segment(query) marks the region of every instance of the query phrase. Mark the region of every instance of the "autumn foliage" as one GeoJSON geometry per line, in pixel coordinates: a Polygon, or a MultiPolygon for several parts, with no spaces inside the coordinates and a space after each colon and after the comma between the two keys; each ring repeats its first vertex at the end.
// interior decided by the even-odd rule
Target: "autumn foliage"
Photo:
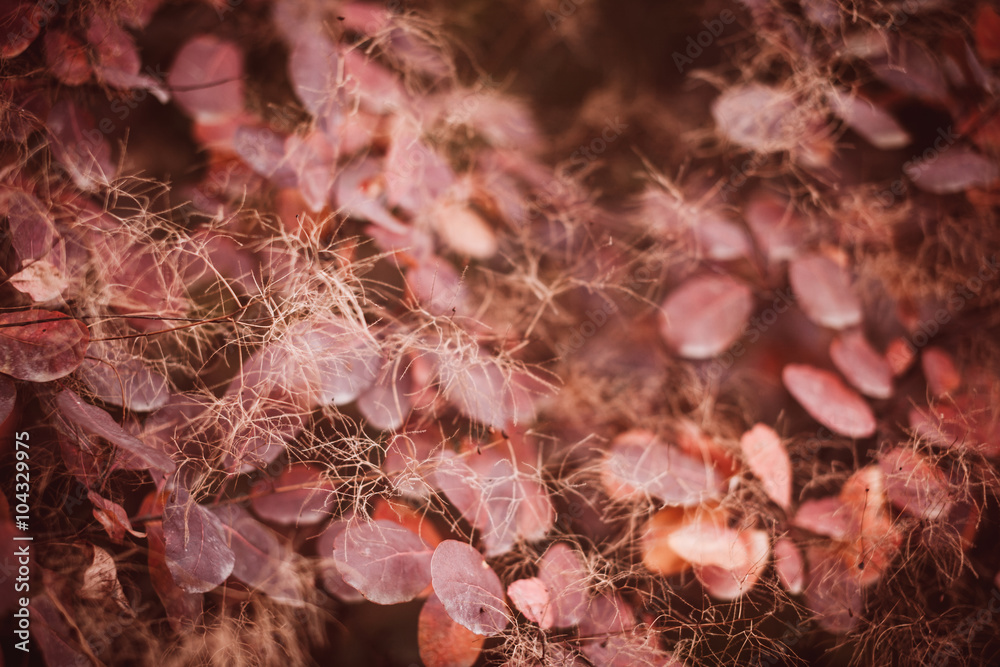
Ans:
{"type": "Polygon", "coordinates": [[[0,162],[0,424],[2,562],[31,536],[28,574],[0,570],[4,665],[578,665],[582,666],[992,664],[999,660],[1000,254],[1000,14],[986,3],[744,0],[642,10],[610,2],[378,3],[301,0],[89,0],[83,3],[12,1],[0,8],[0,162]],[[521,42],[500,43],[498,25],[523,28],[521,42]]]}

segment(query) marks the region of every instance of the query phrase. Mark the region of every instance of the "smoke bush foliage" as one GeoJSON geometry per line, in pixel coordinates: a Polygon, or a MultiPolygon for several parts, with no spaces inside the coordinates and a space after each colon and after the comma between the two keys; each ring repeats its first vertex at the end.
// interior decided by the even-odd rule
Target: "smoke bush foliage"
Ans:
{"type": "Polygon", "coordinates": [[[29,577],[3,576],[4,660],[14,664],[315,665],[468,665],[991,664],[998,659],[997,458],[1000,454],[1000,236],[998,232],[1000,15],[986,3],[747,0],[641,14],[612,3],[497,3],[489,8],[430,3],[420,12],[362,2],[94,0],[80,4],[21,0],[3,6],[2,186],[0,413],[5,480],[0,522],[8,555],[30,535],[29,577]],[[524,34],[522,49],[498,45],[496,11],[524,34]],[[459,42],[441,23],[466,31],[459,42]]]}

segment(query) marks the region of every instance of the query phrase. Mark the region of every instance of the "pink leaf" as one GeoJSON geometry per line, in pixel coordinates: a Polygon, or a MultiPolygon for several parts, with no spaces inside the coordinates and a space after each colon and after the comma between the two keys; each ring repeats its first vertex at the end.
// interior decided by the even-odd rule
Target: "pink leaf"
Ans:
{"type": "Polygon", "coordinates": [[[499,555],[511,550],[518,540],[535,540],[543,538],[554,522],[554,511],[546,489],[540,482],[514,466],[509,459],[497,455],[491,451],[485,451],[481,454],[469,454],[467,459],[472,465],[457,457],[443,460],[435,472],[435,483],[470,523],[480,531],[487,556],[499,555]]]}
{"type": "Polygon", "coordinates": [[[793,259],[789,267],[789,280],[801,307],[808,317],[819,325],[836,329],[842,329],[860,324],[862,316],[861,305],[852,288],[850,277],[846,270],[825,255],[810,254],[793,259]]]}
{"type": "Polygon", "coordinates": [[[670,346],[680,356],[691,359],[705,359],[713,357],[727,350],[739,336],[753,309],[753,295],[747,286],[730,277],[722,275],[705,275],[689,279],[673,291],[664,302],[660,325],[662,334],[670,346]]]}
{"type": "Polygon", "coordinates": [[[70,281],[59,268],[47,260],[36,260],[19,272],[11,276],[9,282],[15,289],[26,294],[36,303],[45,303],[59,298],[70,287],[70,281]]]}
{"type": "Polygon", "coordinates": [[[734,599],[743,594],[755,584],[767,563],[770,548],[766,533],[758,530],[738,530],[726,527],[719,518],[709,518],[696,520],[675,530],[667,535],[666,540],[671,549],[684,559],[696,566],[696,571],[710,593],[722,599],[734,599]]]}
{"type": "Polygon", "coordinates": [[[805,575],[803,558],[799,550],[789,538],[780,538],[774,544],[774,563],[779,582],[792,594],[799,594],[803,588],[805,575]]]}
{"type": "Polygon", "coordinates": [[[932,158],[915,163],[907,170],[907,174],[916,185],[923,190],[937,194],[948,194],[961,192],[973,188],[983,188],[991,186],[1000,178],[1000,167],[991,159],[962,146],[951,146],[941,153],[932,158]]]}
{"type": "Polygon", "coordinates": [[[428,597],[421,610],[418,620],[418,642],[420,657],[426,667],[472,667],[479,657],[485,638],[481,635],[474,633],[452,620],[444,605],[435,593],[428,597]]]}
{"type": "Polygon", "coordinates": [[[112,161],[111,148],[104,133],[98,129],[90,113],[67,100],[63,99],[55,103],[50,110],[47,123],[47,128],[50,134],[53,154],[68,172],[75,185],[85,191],[93,191],[110,183],[117,173],[117,164],[112,161]]]}
{"type": "Polygon", "coordinates": [[[645,495],[660,499],[667,505],[694,506],[721,494],[721,479],[717,472],[706,462],[688,455],[676,447],[660,442],[654,434],[645,431],[633,430],[619,435],[613,442],[609,453],[604,459],[602,477],[606,491],[613,498],[641,497],[645,495]]]}
{"type": "Polygon", "coordinates": [[[900,148],[909,144],[910,138],[906,131],[883,109],[874,105],[871,101],[857,95],[831,88],[828,92],[833,112],[854,130],[877,148],[885,150],[900,148]]]}
{"type": "Polygon", "coordinates": [[[752,195],[744,210],[744,216],[759,248],[771,263],[794,259],[803,243],[805,223],[792,203],[765,190],[758,190],[752,195]]]}
{"type": "Polygon", "coordinates": [[[799,507],[792,522],[796,526],[806,529],[818,534],[826,535],[838,540],[846,540],[854,526],[854,518],[850,508],[845,506],[837,496],[827,497],[827,498],[808,500],[802,503],[799,507]]]}
{"type": "Polygon", "coordinates": [[[919,518],[932,521],[950,513],[953,503],[949,496],[949,484],[946,474],[926,457],[908,448],[895,447],[880,458],[880,467],[885,476],[886,494],[894,506],[919,518]]]}
{"type": "Polygon", "coordinates": [[[272,531],[258,522],[245,510],[235,505],[226,505],[214,509],[214,513],[221,521],[226,532],[228,545],[232,550],[235,558],[232,574],[237,579],[277,600],[296,606],[303,605],[304,595],[300,575],[296,572],[293,561],[293,554],[272,531]]]}
{"type": "Polygon", "coordinates": [[[456,349],[451,346],[442,346],[433,356],[442,394],[466,416],[488,426],[503,429],[533,415],[532,397],[528,390],[532,383],[532,376],[502,364],[498,358],[490,356],[478,349],[456,349]]]}
{"type": "Polygon", "coordinates": [[[374,385],[365,390],[358,398],[358,409],[371,425],[381,430],[393,430],[402,426],[412,407],[411,393],[412,389],[412,379],[404,365],[391,362],[384,364],[374,385]]]}
{"type": "Polygon", "coordinates": [[[732,142],[762,152],[772,152],[792,149],[801,139],[802,128],[796,127],[793,121],[802,114],[796,112],[799,105],[792,94],[786,91],[756,83],[729,88],[713,102],[711,112],[719,131],[732,142]]]}
{"type": "Polygon", "coordinates": [[[954,360],[949,353],[939,347],[928,347],[922,351],[921,356],[922,368],[929,388],[933,396],[939,397],[956,392],[962,384],[962,378],[956,367],[954,360]]]}
{"type": "Polygon", "coordinates": [[[500,633],[510,624],[504,601],[504,591],[499,578],[476,549],[467,544],[453,540],[445,540],[438,545],[434,552],[431,562],[432,581],[436,595],[440,598],[451,618],[476,634],[491,636],[500,633]]]}
{"type": "Polygon", "coordinates": [[[495,232],[480,216],[463,203],[446,200],[439,202],[430,209],[427,214],[435,228],[438,237],[455,252],[478,259],[488,259],[497,252],[498,244],[495,232]]]}
{"type": "Polygon", "coordinates": [[[88,350],[89,356],[97,359],[87,359],[82,365],[80,375],[99,398],[108,403],[141,412],[149,412],[163,407],[170,399],[170,387],[166,378],[161,374],[147,367],[141,358],[131,356],[124,346],[119,347],[112,343],[92,343],[88,350]]]}
{"type": "Polygon", "coordinates": [[[211,510],[191,500],[186,491],[177,488],[172,499],[165,504],[163,512],[163,525],[166,563],[178,586],[189,593],[202,593],[210,591],[223,583],[233,571],[236,559],[230,546],[225,525],[211,510]]]}
{"type": "Polygon", "coordinates": [[[365,600],[364,596],[344,580],[343,576],[333,557],[336,540],[353,521],[353,514],[349,513],[348,518],[332,521],[316,540],[316,551],[320,555],[319,566],[320,576],[324,587],[328,592],[345,602],[360,602],[365,600]]]}
{"type": "Polygon", "coordinates": [[[82,363],[89,340],[89,331],[83,323],[62,313],[43,310],[27,310],[0,314],[0,371],[18,379],[36,382],[46,382],[68,376],[82,363]]]}
{"type": "Polygon", "coordinates": [[[823,546],[813,546],[808,549],[809,579],[805,592],[808,607],[813,613],[822,627],[831,632],[841,634],[849,632],[859,621],[863,606],[862,588],[858,580],[836,550],[823,546]]]}
{"type": "Polygon", "coordinates": [[[396,111],[402,108],[407,97],[398,76],[370,58],[362,49],[350,49],[344,55],[344,64],[345,76],[344,89],[347,94],[357,96],[362,107],[373,113],[382,114],[396,111]]]}
{"type": "Polygon", "coordinates": [[[134,436],[128,433],[112,419],[108,413],[101,408],[85,403],[72,390],[65,389],[57,396],[56,401],[60,414],[71,426],[79,429],[88,434],[98,436],[119,447],[139,461],[144,466],[150,469],[170,473],[178,467],[171,458],[162,452],[150,447],[134,436]]]}
{"type": "Polygon", "coordinates": [[[417,128],[410,125],[410,121],[399,120],[386,158],[384,172],[388,202],[412,214],[420,213],[454,184],[456,179],[455,175],[449,164],[421,138],[417,128]]]}
{"type": "Polygon", "coordinates": [[[550,605],[549,591],[545,584],[538,578],[527,578],[514,581],[507,587],[507,594],[513,604],[528,620],[538,624],[543,629],[550,629],[554,624],[554,615],[550,605]]]}
{"type": "Polygon", "coordinates": [[[304,137],[294,133],[286,139],[285,148],[286,161],[290,170],[295,173],[299,192],[312,212],[319,212],[327,205],[334,178],[334,166],[337,158],[336,151],[321,132],[313,130],[304,137]]]}
{"type": "Polygon", "coordinates": [[[392,232],[405,235],[409,233],[409,228],[390,213],[386,201],[384,179],[381,165],[373,159],[368,158],[346,166],[339,174],[334,186],[337,205],[348,216],[363,220],[368,220],[392,232]]]}
{"type": "Polygon", "coordinates": [[[253,485],[251,503],[255,512],[264,519],[280,525],[292,526],[316,524],[328,518],[333,512],[335,485],[328,479],[323,477],[319,469],[309,464],[293,464],[287,468],[273,481],[262,480],[253,485]]]}
{"type": "Polygon", "coordinates": [[[837,376],[829,372],[806,365],[788,364],[782,371],[783,382],[788,390],[813,418],[835,432],[853,438],[867,438],[874,434],[877,426],[875,417],[867,403],[856,393],[844,385],[837,376]]]}
{"type": "Polygon", "coordinates": [[[831,343],[830,356],[837,369],[860,391],[870,397],[883,399],[891,396],[893,391],[892,380],[892,369],[886,359],[873,348],[860,331],[853,330],[843,333],[831,343]]]}
{"type": "Polygon", "coordinates": [[[578,624],[587,612],[589,599],[588,586],[590,574],[580,552],[561,542],[557,542],[549,547],[539,562],[538,579],[548,588],[550,599],[550,606],[547,612],[551,614],[553,627],[568,627],[578,624]]]}
{"type": "Polygon", "coordinates": [[[791,505],[792,473],[790,458],[777,433],[767,425],[757,424],[743,435],[739,443],[748,467],[762,482],[766,494],[787,512],[791,505]]]}
{"type": "Polygon", "coordinates": [[[315,117],[329,123],[330,116],[336,114],[337,76],[339,56],[333,43],[321,32],[309,29],[298,31],[292,43],[288,63],[289,74],[294,90],[306,109],[315,117]]]}
{"type": "Polygon", "coordinates": [[[200,35],[187,42],[179,51],[168,74],[167,80],[174,99],[189,116],[200,122],[217,123],[237,115],[243,111],[244,105],[242,53],[236,45],[219,39],[211,35],[200,35]]]}
{"type": "Polygon", "coordinates": [[[335,540],[334,560],[345,581],[359,591],[369,600],[378,604],[394,604],[411,600],[419,595],[431,581],[432,550],[422,538],[396,523],[385,520],[377,520],[369,523],[357,523],[349,525],[335,540]]]}

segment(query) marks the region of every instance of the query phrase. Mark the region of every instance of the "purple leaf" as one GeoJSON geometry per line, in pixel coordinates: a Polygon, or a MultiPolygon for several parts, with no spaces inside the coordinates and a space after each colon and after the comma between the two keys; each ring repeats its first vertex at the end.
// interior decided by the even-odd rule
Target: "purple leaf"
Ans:
{"type": "Polygon", "coordinates": [[[107,412],[100,408],[86,403],[72,391],[67,389],[62,391],[55,399],[61,416],[73,426],[88,434],[98,436],[121,448],[150,469],[169,473],[175,470],[177,466],[171,458],[162,452],[150,447],[134,436],[128,433],[118,424],[111,417],[107,412]]]}
{"type": "Polygon", "coordinates": [[[293,552],[281,542],[274,532],[261,524],[245,510],[235,505],[227,505],[213,509],[214,513],[221,521],[227,533],[227,541],[235,557],[232,575],[241,581],[277,600],[297,606],[303,603],[303,592],[300,576],[294,567],[293,552]]]}
{"type": "Polygon", "coordinates": [[[498,635],[509,625],[509,619],[504,600],[504,590],[499,578],[475,548],[467,544],[453,540],[445,540],[438,545],[434,552],[431,564],[432,581],[435,592],[453,620],[475,633],[486,636],[498,635]]]}
{"type": "Polygon", "coordinates": [[[233,571],[236,559],[233,551],[230,547],[226,528],[222,521],[209,509],[191,500],[184,489],[176,489],[174,498],[165,504],[163,512],[163,526],[166,562],[179,588],[191,593],[203,593],[212,590],[223,583],[233,571]]]}
{"type": "Polygon", "coordinates": [[[62,313],[43,310],[28,310],[0,314],[0,371],[17,379],[35,382],[46,382],[67,376],[82,363],[89,340],[89,331],[83,323],[62,313]]]}
{"type": "Polygon", "coordinates": [[[371,522],[351,524],[335,538],[334,560],[345,581],[359,591],[367,599],[378,604],[388,605],[409,601],[418,596],[430,584],[432,549],[422,538],[396,523],[386,520],[376,520],[371,522]]]}
{"type": "Polygon", "coordinates": [[[752,293],[746,285],[728,276],[720,275],[705,275],[689,279],[672,291],[664,303],[660,321],[661,332],[670,347],[680,356],[690,359],[707,359],[720,354],[729,348],[738,337],[749,319],[754,303],[752,293]]]}
{"type": "Polygon", "coordinates": [[[112,160],[111,147],[104,133],[100,131],[90,113],[67,100],[63,99],[53,105],[48,116],[47,127],[51,137],[51,145],[53,153],[57,159],[68,172],[75,185],[85,191],[94,191],[110,183],[117,173],[117,164],[112,160]]]}
{"type": "Polygon", "coordinates": [[[861,304],[852,289],[850,275],[846,270],[828,257],[818,254],[810,254],[793,259],[789,267],[789,278],[794,292],[802,309],[809,318],[819,325],[835,329],[843,329],[860,324],[862,317],[861,304]]]}

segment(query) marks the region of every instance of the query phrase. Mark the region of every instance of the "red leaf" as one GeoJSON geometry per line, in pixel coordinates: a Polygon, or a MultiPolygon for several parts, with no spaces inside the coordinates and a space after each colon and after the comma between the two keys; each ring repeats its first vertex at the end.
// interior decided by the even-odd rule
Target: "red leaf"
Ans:
{"type": "Polygon", "coordinates": [[[0,426],[4,425],[11,414],[16,404],[17,396],[17,392],[16,385],[9,376],[0,373],[0,426]]]}
{"type": "Polygon", "coordinates": [[[507,594],[514,606],[530,621],[536,623],[543,629],[550,629],[554,624],[554,614],[550,604],[550,598],[547,586],[539,579],[534,577],[514,581],[507,587],[507,594]]]}
{"type": "Polygon", "coordinates": [[[704,461],[690,456],[679,449],[661,442],[650,431],[632,430],[617,436],[603,462],[602,479],[605,489],[612,498],[624,498],[649,496],[660,499],[667,505],[694,506],[721,494],[721,479],[715,470],[704,461]]]}
{"type": "Polygon", "coordinates": [[[171,458],[162,452],[150,447],[134,436],[125,431],[120,425],[116,423],[106,411],[100,408],[86,403],[72,391],[67,389],[61,392],[56,399],[61,416],[73,426],[88,434],[98,436],[119,447],[139,461],[144,466],[150,469],[168,473],[173,471],[178,467],[171,458]]]}
{"type": "Polygon", "coordinates": [[[777,433],[767,425],[757,424],[743,435],[739,443],[749,469],[762,481],[764,490],[771,499],[787,511],[791,506],[792,472],[790,458],[777,433]]]}
{"type": "Polygon", "coordinates": [[[228,544],[232,550],[235,558],[232,575],[252,588],[259,590],[272,598],[294,606],[302,606],[304,598],[302,580],[294,565],[292,551],[278,539],[275,533],[261,524],[245,510],[235,505],[227,505],[213,509],[214,513],[221,521],[226,531],[228,544]]]}
{"type": "Polygon", "coordinates": [[[752,292],[746,285],[728,276],[720,275],[705,275],[689,279],[672,291],[664,303],[661,315],[661,333],[674,351],[682,357],[692,359],[707,359],[720,354],[729,348],[739,336],[753,309],[754,303],[752,292]]]}
{"type": "Polygon", "coordinates": [[[467,544],[453,540],[445,540],[435,549],[431,563],[432,580],[435,592],[442,602],[451,618],[474,633],[487,636],[499,634],[509,625],[509,619],[504,601],[504,591],[499,578],[476,549],[467,544]]]}
{"type": "Polygon", "coordinates": [[[165,553],[166,563],[175,581],[180,588],[191,593],[202,593],[210,591],[223,583],[233,571],[236,557],[229,545],[226,526],[211,510],[191,500],[186,490],[178,489],[171,500],[165,504],[163,512],[163,529],[165,540],[165,553]]]}
{"type": "Polygon", "coordinates": [[[217,123],[242,113],[244,106],[242,52],[235,44],[221,40],[211,35],[201,35],[190,40],[180,49],[169,72],[167,80],[174,99],[188,115],[200,122],[217,123]]]}
{"type": "Polygon", "coordinates": [[[31,627],[33,638],[40,648],[46,664],[51,665],[79,665],[91,662],[80,646],[76,637],[76,633],[71,630],[62,612],[51,600],[48,591],[32,596],[29,611],[30,617],[33,621],[31,627]]]}
{"type": "Polygon", "coordinates": [[[871,346],[860,331],[853,330],[843,333],[831,343],[830,356],[837,369],[860,391],[869,397],[882,399],[890,397],[893,392],[892,380],[893,373],[888,361],[871,346]]]}
{"type": "Polygon", "coordinates": [[[673,551],[696,567],[696,572],[710,594],[721,599],[735,599],[754,586],[766,566],[770,548],[766,533],[758,530],[738,530],[726,527],[719,516],[700,518],[671,532],[666,538],[668,544],[673,551]]]}
{"type": "Polygon", "coordinates": [[[418,620],[418,642],[420,657],[426,667],[472,667],[479,657],[485,638],[481,635],[474,633],[452,620],[445,607],[436,594],[431,594],[423,605],[418,620]]]}
{"type": "Polygon", "coordinates": [[[13,58],[19,55],[28,48],[38,35],[42,27],[48,24],[52,18],[51,12],[59,11],[57,8],[35,2],[22,0],[13,2],[5,2],[0,9],[0,25],[4,26],[5,37],[0,43],[0,55],[4,58],[13,58]]]}
{"type": "Polygon", "coordinates": [[[112,540],[120,543],[126,531],[136,537],[146,537],[145,533],[133,530],[128,515],[122,506],[99,495],[93,491],[88,491],[88,498],[94,506],[93,513],[95,517],[102,525],[112,540]]]}
{"type": "Polygon", "coordinates": [[[849,274],[838,264],[824,255],[810,254],[793,259],[789,267],[789,277],[792,287],[802,309],[810,319],[822,326],[838,329],[842,329],[859,324],[862,317],[861,305],[853,291],[849,274]]]}
{"type": "Polygon", "coordinates": [[[18,379],[36,382],[46,382],[67,376],[82,363],[89,340],[89,331],[83,323],[62,313],[43,310],[28,310],[0,314],[0,371],[18,379]]]}
{"type": "Polygon", "coordinates": [[[94,120],[89,112],[67,100],[62,99],[53,105],[48,115],[47,128],[51,137],[51,147],[54,155],[68,172],[75,185],[85,191],[94,191],[109,184],[117,173],[117,164],[112,160],[111,147],[104,133],[97,128],[94,120]]]}
{"type": "Polygon", "coordinates": [[[538,578],[549,589],[550,605],[548,612],[552,615],[552,627],[568,627],[578,624],[587,611],[589,599],[589,580],[590,574],[580,552],[561,542],[557,542],[550,546],[540,560],[538,568],[538,578]]]}
{"type": "Polygon", "coordinates": [[[867,438],[874,434],[877,426],[875,417],[867,403],[856,393],[844,385],[839,378],[830,372],[805,365],[789,364],[782,371],[783,382],[788,390],[813,418],[835,432],[853,438],[867,438]]]}
{"type": "Polygon", "coordinates": [[[908,448],[896,447],[880,457],[880,466],[885,478],[886,493],[891,503],[901,510],[926,520],[934,520],[947,515],[952,511],[953,503],[949,496],[949,484],[946,474],[926,457],[908,448]]]}
{"type": "Polygon", "coordinates": [[[922,351],[921,356],[922,367],[928,386],[933,396],[939,397],[956,392],[962,384],[962,378],[956,367],[954,360],[949,353],[939,347],[928,347],[922,351]]]}
{"type": "Polygon", "coordinates": [[[431,581],[432,550],[422,538],[396,523],[385,520],[378,520],[368,523],[357,523],[349,525],[335,540],[334,560],[345,581],[359,591],[370,601],[385,605],[409,601],[418,596],[431,581]]]}
{"type": "Polygon", "coordinates": [[[987,64],[995,64],[1000,62],[1000,16],[988,3],[983,3],[978,7],[974,21],[974,35],[976,47],[979,55],[987,64]]]}
{"type": "Polygon", "coordinates": [[[308,464],[293,464],[287,468],[273,481],[262,480],[252,486],[254,496],[250,502],[255,512],[264,519],[280,525],[312,525],[329,518],[333,511],[335,485],[328,479],[323,477],[320,470],[308,464]],[[273,488],[275,492],[267,492],[273,488]]]}
{"type": "Polygon", "coordinates": [[[46,63],[54,76],[64,84],[73,86],[83,84],[90,79],[92,72],[85,44],[71,33],[57,29],[48,29],[43,39],[45,49],[46,63]]]}

